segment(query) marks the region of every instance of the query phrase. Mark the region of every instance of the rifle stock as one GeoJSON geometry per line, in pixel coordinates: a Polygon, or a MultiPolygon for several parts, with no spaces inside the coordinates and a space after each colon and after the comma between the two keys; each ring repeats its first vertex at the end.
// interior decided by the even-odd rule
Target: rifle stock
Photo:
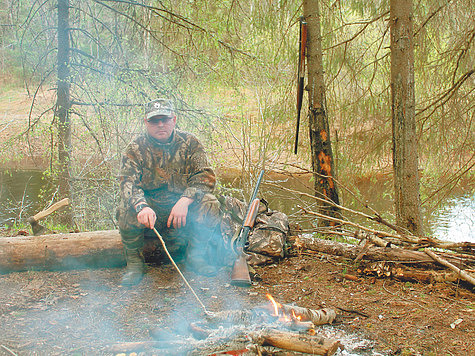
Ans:
{"type": "Polygon", "coordinates": [[[244,228],[249,228],[246,232],[246,236],[244,237],[243,235],[243,240],[247,240],[247,236],[249,233],[249,231],[254,225],[255,220],[258,212],[260,200],[256,197],[251,203],[250,207],[249,208],[249,212],[244,222],[244,228]]]}
{"type": "Polygon", "coordinates": [[[250,231],[254,225],[256,217],[258,213],[260,201],[256,196],[265,170],[262,170],[258,179],[251,198],[251,202],[248,208],[237,242],[238,246],[236,249],[238,253],[238,256],[234,263],[231,275],[231,284],[233,285],[245,287],[251,285],[251,280],[245,252],[244,251],[244,247],[248,239],[250,231]]]}

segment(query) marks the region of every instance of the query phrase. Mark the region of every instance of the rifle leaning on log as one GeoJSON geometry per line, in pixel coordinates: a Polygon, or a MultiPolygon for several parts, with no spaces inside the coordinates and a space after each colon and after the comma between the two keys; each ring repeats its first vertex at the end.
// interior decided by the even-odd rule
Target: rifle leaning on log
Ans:
{"type": "Polygon", "coordinates": [[[231,276],[231,284],[238,286],[251,286],[251,279],[249,274],[249,270],[244,249],[247,242],[250,231],[254,225],[255,220],[258,212],[260,200],[256,198],[264,173],[264,168],[260,173],[252,194],[245,218],[238,236],[233,242],[233,246],[238,254],[238,258],[235,260],[231,276]]]}

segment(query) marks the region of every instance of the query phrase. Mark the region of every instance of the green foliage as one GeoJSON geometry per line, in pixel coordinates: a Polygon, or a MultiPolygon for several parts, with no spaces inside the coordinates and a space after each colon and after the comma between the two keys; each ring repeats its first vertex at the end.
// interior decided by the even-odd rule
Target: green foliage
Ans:
{"type": "MultiPolygon", "coordinates": [[[[26,232],[31,235],[34,235],[30,224],[25,221],[13,221],[15,222],[5,224],[0,231],[2,235],[17,236],[18,232],[22,231],[26,232]]],[[[55,223],[48,219],[46,220],[41,220],[40,224],[44,227],[47,232],[58,233],[66,233],[70,232],[69,227],[64,225],[60,223],[55,223]]]]}
{"type": "MultiPolygon", "coordinates": [[[[294,136],[295,108],[295,86],[298,40],[297,18],[301,15],[301,1],[212,1],[208,0],[145,2],[104,2],[71,0],[70,16],[71,60],[72,136],[72,185],[77,217],[84,228],[113,226],[113,207],[117,200],[115,179],[121,153],[134,135],[142,130],[142,103],[160,96],[174,97],[179,111],[179,127],[194,132],[204,140],[215,168],[236,168],[242,172],[241,181],[247,188],[264,162],[295,163],[308,166],[309,154],[305,112],[302,116],[299,156],[290,154],[294,136]]],[[[391,172],[391,123],[390,70],[388,17],[389,1],[353,1],[322,2],[321,10],[327,105],[339,179],[356,190],[355,177],[384,177],[391,172]]],[[[473,67],[473,11],[467,1],[455,2],[438,1],[417,3],[414,7],[416,56],[416,93],[422,187],[421,194],[430,212],[438,202],[432,203],[433,192],[440,188],[444,194],[461,182],[473,163],[473,90],[469,84],[472,77],[464,77],[473,67]]],[[[7,1],[0,14],[1,28],[1,95],[9,95],[8,87],[24,81],[34,105],[30,116],[25,107],[24,128],[0,144],[1,162],[20,161],[34,152],[43,169],[48,166],[47,178],[54,182],[57,178],[57,131],[54,124],[54,98],[48,91],[56,87],[56,1],[37,2],[30,0],[21,2],[7,1]]],[[[391,179],[383,179],[382,196],[371,201],[377,204],[393,200],[391,179]]],[[[53,187],[43,193],[47,202],[55,192],[53,187]]]]}

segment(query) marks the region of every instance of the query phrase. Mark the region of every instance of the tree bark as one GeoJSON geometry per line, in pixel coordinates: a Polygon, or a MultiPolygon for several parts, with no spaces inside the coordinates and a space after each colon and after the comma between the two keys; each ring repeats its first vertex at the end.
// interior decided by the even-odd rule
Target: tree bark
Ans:
{"type": "Polygon", "coordinates": [[[422,236],[422,222],[420,209],[418,157],[415,116],[414,62],[413,27],[413,0],[390,0],[391,59],[392,122],[393,138],[393,159],[396,224],[418,236],[422,236]]]}
{"type": "MultiPolygon", "coordinates": [[[[337,187],[333,178],[335,174],[333,154],[331,144],[328,118],[326,110],[326,102],[324,78],[323,59],[322,45],[320,25],[320,13],[318,1],[305,0],[303,4],[304,13],[304,17],[307,22],[308,33],[307,48],[308,78],[309,104],[309,130],[312,160],[312,165],[314,173],[314,185],[316,196],[322,196],[339,205],[339,200],[337,187]]],[[[338,217],[338,209],[334,205],[323,203],[319,211],[323,214],[335,217],[338,217]]],[[[333,222],[323,219],[319,219],[318,226],[325,226],[334,225],[333,222]]]]}
{"type": "MultiPolygon", "coordinates": [[[[58,41],[58,50],[57,55],[58,69],[57,74],[58,78],[57,85],[57,99],[55,113],[58,131],[58,152],[59,194],[61,198],[71,198],[70,180],[71,144],[71,125],[69,112],[71,107],[70,98],[70,80],[69,59],[70,53],[69,30],[69,0],[58,0],[58,27],[57,31],[58,41]]],[[[61,216],[62,222],[68,226],[72,226],[73,219],[71,210],[69,207],[61,216]]]]}

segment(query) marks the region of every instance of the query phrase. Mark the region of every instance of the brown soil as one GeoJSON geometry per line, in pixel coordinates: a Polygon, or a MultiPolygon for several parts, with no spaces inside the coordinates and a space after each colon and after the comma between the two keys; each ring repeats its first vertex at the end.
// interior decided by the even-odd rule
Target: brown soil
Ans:
{"type": "MultiPolygon", "coordinates": [[[[260,267],[255,270],[262,279],[247,289],[229,285],[229,269],[224,268],[218,277],[201,277],[190,271],[183,272],[209,311],[234,310],[254,307],[267,303],[265,293],[270,293],[279,302],[317,309],[323,306],[337,309],[339,315],[336,323],[316,330],[340,339],[346,350],[338,351],[336,355],[387,355],[391,354],[412,355],[475,355],[475,296],[467,287],[448,284],[420,284],[361,277],[356,281],[342,279],[342,273],[357,275],[356,266],[341,258],[313,253],[292,256],[276,264],[260,267]],[[457,325],[450,327],[457,320],[463,320],[457,325]]],[[[185,339],[190,336],[189,322],[203,319],[202,309],[170,264],[151,266],[142,283],[137,288],[127,289],[119,286],[123,269],[90,269],[58,272],[44,271],[13,273],[0,276],[0,355],[112,355],[110,346],[122,342],[152,340],[152,334],[172,335],[173,339],[185,339]]],[[[137,353],[145,355],[170,355],[175,354],[170,348],[165,351],[150,347],[137,353]]]]}

